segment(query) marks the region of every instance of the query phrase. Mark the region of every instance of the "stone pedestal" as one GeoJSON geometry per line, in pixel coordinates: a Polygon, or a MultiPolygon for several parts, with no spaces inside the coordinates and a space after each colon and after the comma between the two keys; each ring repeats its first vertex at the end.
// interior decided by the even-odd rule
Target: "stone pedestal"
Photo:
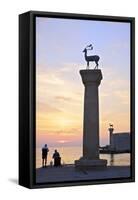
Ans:
{"type": "Polygon", "coordinates": [[[75,166],[81,168],[101,167],[107,165],[107,160],[105,160],[99,159],[99,105],[98,86],[99,86],[102,79],[102,75],[101,70],[80,70],[80,72],[85,89],[84,102],[84,111],[83,130],[83,157],[78,160],[75,161],[75,166]]]}

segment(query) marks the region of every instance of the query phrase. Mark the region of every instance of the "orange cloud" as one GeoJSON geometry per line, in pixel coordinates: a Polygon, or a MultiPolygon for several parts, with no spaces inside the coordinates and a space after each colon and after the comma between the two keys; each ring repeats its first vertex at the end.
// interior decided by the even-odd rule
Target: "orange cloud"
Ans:
{"type": "MultiPolygon", "coordinates": [[[[63,141],[79,141],[82,139],[83,125],[83,109],[84,87],[82,83],[78,72],[78,68],[73,69],[74,64],[70,64],[56,70],[47,70],[47,72],[43,72],[39,71],[37,78],[37,84],[36,91],[37,89],[36,98],[37,102],[36,107],[36,125],[38,144],[45,139],[52,142],[63,141]],[[67,77],[68,73],[72,76],[72,70],[75,70],[75,77],[77,72],[80,80],[76,80],[76,84],[72,81],[73,76],[70,81],[67,77]]],[[[130,96],[129,85],[128,81],[118,79],[117,77],[115,81],[111,79],[109,85],[109,80],[113,72],[109,70],[102,81],[100,87],[99,95],[100,111],[100,141],[108,141],[108,125],[111,121],[115,126],[115,132],[124,131],[130,131],[130,96]]]]}

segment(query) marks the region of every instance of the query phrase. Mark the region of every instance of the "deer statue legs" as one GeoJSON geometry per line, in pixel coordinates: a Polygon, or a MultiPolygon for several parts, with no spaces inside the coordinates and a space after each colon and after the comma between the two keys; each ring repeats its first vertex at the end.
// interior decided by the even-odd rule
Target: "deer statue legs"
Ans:
{"type": "Polygon", "coordinates": [[[87,68],[85,69],[89,69],[89,62],[87,60],[87,68]]]}
{"type": "MultiPolygon", "coordinates": [[[[95,61],[96,65],[94,69],[98,69],[98,65],[99,67],[98,61],[95,61]]],[[[87,61],[87,65],[86,69],[89,69],[89,61],[87,61]]]]}
{"type": "Polygon", "coordinates": [[[98,69],[98,63],[99,62],[95,61],[96,65],[94,69],[98,69]]]}

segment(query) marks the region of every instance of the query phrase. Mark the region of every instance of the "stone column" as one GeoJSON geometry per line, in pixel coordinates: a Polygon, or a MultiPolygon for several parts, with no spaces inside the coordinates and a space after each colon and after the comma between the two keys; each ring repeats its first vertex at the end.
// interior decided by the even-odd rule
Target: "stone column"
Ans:
{"type": "Polygon", "coordinates": [[[99,103],[98,86],[99,86],[102,79],[102,75],[101,70],[80,70],[80,74],[82,78],[82,82],[83,82],[85,88],[84,103],[84,110],[83,129],[83,157],[78,160],[75,161],[75,165],[76,167],[85,168],[89,168],[99,166],[106,166],[107,164],[107,160],[99,159],[99,103]]]}

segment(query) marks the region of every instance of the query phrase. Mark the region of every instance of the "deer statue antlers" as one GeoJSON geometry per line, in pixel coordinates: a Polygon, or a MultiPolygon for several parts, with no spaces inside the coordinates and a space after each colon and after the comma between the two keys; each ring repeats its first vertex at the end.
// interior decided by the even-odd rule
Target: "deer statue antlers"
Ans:
{"type": "Polygon", "coordinates": [[[93,50],[93,48],[92,44],[88,45],[86,47],[87,50],[93,50]],[[90,49],[87,48],[90,47],[90,49]]]}

